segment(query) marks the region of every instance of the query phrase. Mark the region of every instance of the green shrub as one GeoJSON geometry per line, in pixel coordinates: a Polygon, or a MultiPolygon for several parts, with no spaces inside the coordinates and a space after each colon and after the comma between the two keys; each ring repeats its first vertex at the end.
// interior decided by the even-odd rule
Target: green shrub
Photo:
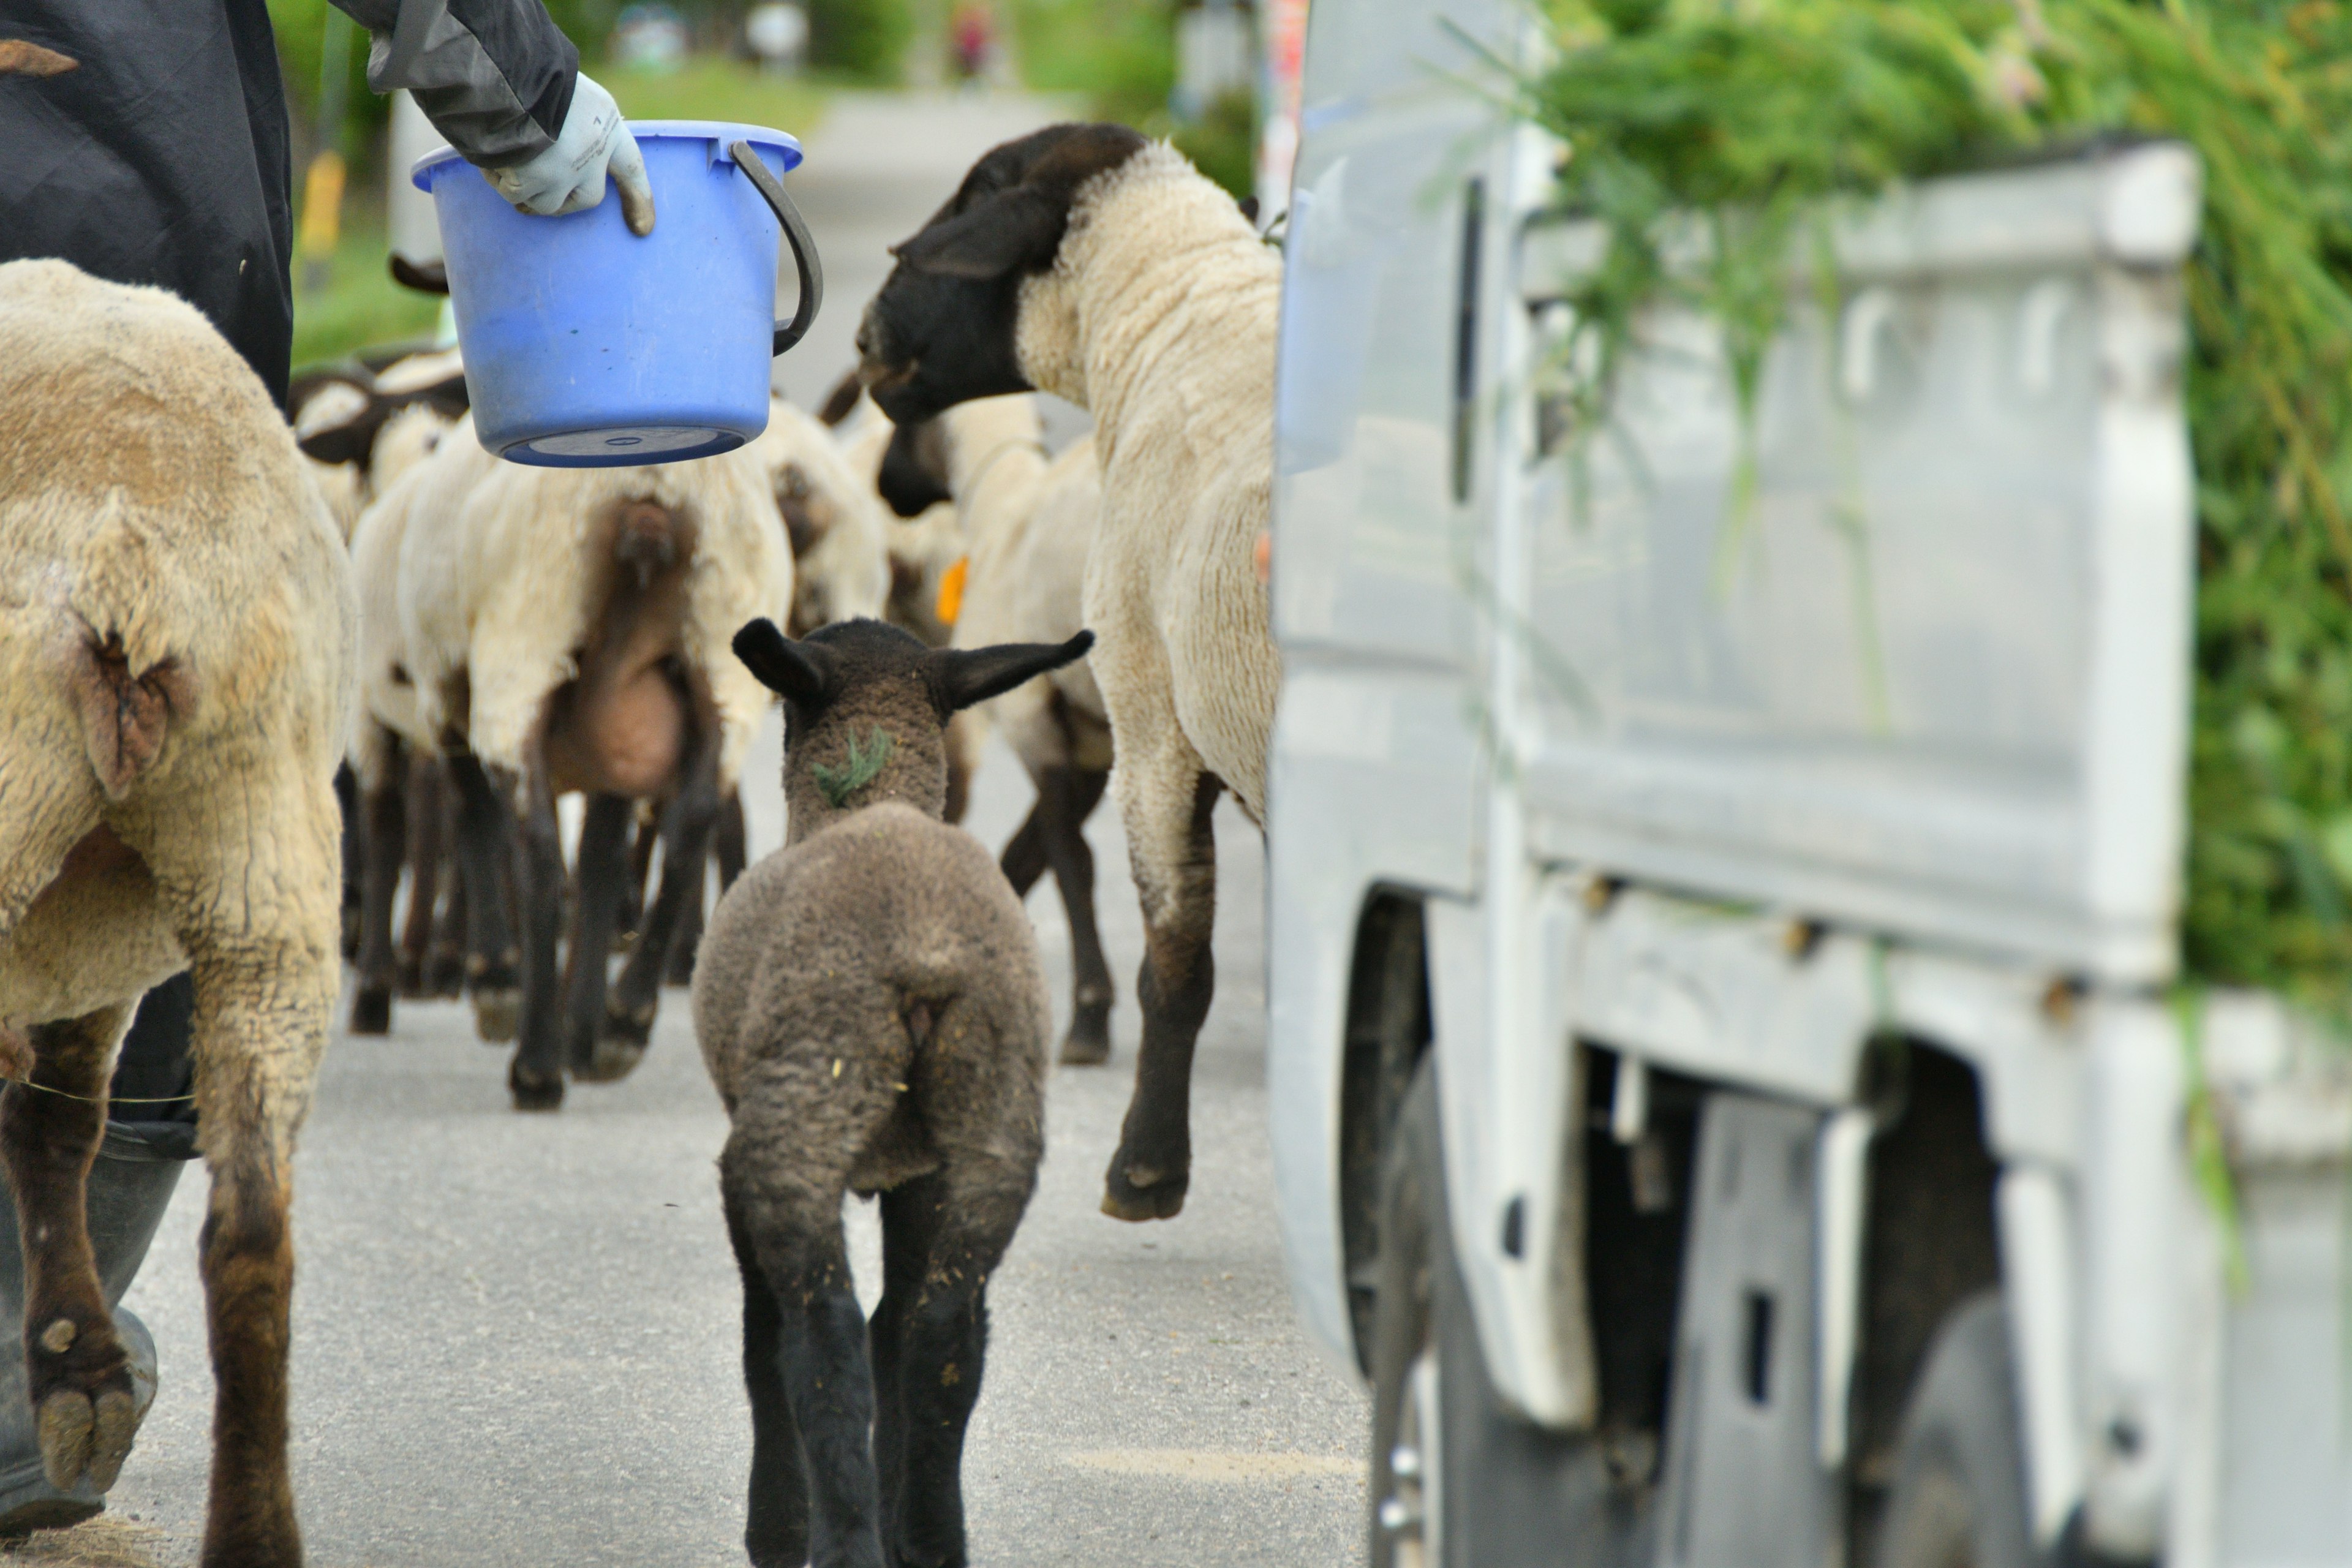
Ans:
{"type": "Polygon", "coordinates": [[[898,79],[903,56],[913,31],[913,14],[909,0],[808,0],[810,64],[858,82],[887,84],[898,79]]]}
{"type": "Polygon", "coordinates": [[[1704,0],[1569,0],[1553,67],[1520,85],[1523,111],[1569,143],[1561,196],[1602,219],[1609,240],[1602,264],[1575,294],[1590,372],[1566,370],[1591,428],[1638,311],[1670,295],[1694,300],[1723,319],[1737,394],[1751,409],[1760,356],[1789,303],[1781,280],[1819,204],[2045,145],[2116,133],[2175,135],[2195,147],[2205,163],[2205,221],[2187,278],[2191,344],[2185,389],[2198,480],[2199,561],[2184,958],[2203,979],[2279,987],[2339,1019],[2352,1019],[2352,18],[2338,4],[2143,4],[2129,0],[1748,0],[1735,10],[1704,0]],[[1659,251],[1667,213],[1695,209],[1712,226],[1717,258],[1697,280],[1670,279],[1659,251]]]}

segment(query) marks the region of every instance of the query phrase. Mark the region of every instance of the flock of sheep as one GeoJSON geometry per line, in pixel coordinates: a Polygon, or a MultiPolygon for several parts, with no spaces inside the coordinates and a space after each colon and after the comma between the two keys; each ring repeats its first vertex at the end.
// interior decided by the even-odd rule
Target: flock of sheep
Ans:
{"type": "Polygon", "coordinates": [[[516,1040],[509,1087],[519,1110],[559,1106],[568,1080],[621,1078],[645,1052],[664,979],[692,974],[695,1029],[731,1122],[719,1185],[745,1288],[745,1370],[756,1433],[746,1543],[754,1564],[963,1563],[959,1462],[985,1348],[984,1291],[1035,1185],[1051,1012],[1021,897],[1051,869],[1071,919],[1075,994],[1064,1062],[1105,1061],[1112,999],[1082,826],[1108,786],[1124,819],[1147,929],[1137,1086],[1102,1206],[1135,1221],[1176,1215],[1188,1185],[1190,1057],[1211,997],[1214,800],[1226,788],[1260,821],[1278,674],[1264,584],[1278,261],[1235,204],[1173,153],[1118,126],[1058,126],[991,151],[898,257],[859,331],[860,375],[816,417],[780,402],[755,444],[692,464],[560,471],[501,464],[474,439],[454,361],[427,355],[298,383],[289,430],[248,370],[186,304],[43,261],[0,266],[0,1145],[26,1240],[26,1358],[50,1480],[111,1482],[137,1420],[80,1216],[111,1056],[140,994],[180,967],[194,970],[198,1110],[215,1190],[202,1245],[218,1391],[206,1564],[294,1564],[301,1555],[285,1458],[290,1158],[350,951],[352,1032],[385,1031],[394,994],[468,994],[483,1037],[516,1040]],[[983,717],[1011,742],[1038,795],[999,863],[957,828],[983,717]],[[739,792],[754,731],[783,698],[788,843],[747,870],[739,792]],[[849,1191],[881,1196],[886,1280],[870,1326],[853,1294],[839,1215],[849,1191]],[[1094,415],[1091,438],[1049,458],[1032,390],[1059,393],[1094,415]],[[556,800],[586,797],[568,867],[556,800]],[[724,891],[703,931],[710,861],[724,891]]]}

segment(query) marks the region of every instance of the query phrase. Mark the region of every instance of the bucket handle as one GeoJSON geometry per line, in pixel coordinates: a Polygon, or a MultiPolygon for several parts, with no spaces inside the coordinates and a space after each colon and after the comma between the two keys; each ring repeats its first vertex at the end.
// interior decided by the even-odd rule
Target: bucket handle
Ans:
{"type": "Polygon", "coordinates": [[[824,282],[822,265],[813,237],[784,188],[747,141],[737,141],[729,146],[730,156],[776,215],[796,268],[799,293],[796,312],[791,321],[774,324],[772,356],[782,355],[802,340],[814,321],[823,302],[824,282]]]}

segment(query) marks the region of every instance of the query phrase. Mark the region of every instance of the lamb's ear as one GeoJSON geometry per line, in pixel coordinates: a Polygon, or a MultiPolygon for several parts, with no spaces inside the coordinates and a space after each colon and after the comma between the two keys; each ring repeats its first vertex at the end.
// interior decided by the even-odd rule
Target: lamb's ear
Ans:
{"type": "Polygon", "coordinates": [[[981,200],[958,216],[930,225],[890,252],[902,263],[915,270],[947,277],[982,279],[1000,278],[1020,268],[1038,268],[1049,262],[1059,247],[1068,218],[1068,194],[1018,186],[981,200]]]}
{"type": "Polygon", "coordinates": [[[746,624],[732,639],[732,651],[752,674],[772,690],[806,707],[821,707],[831,698],[839,670],[833,652],[820,646],[790,640],[772,621],[761,617],[746,624]]]}
{"type": "Polygon", "coordinates": [[[1093,632],[1082,631],[1064,644],[1006,644],[971,650],[941,651],[931,654],[937,683],[950,710],[961,709],[1012,690],[1034,677],[1070,663],[1086,655],[1095,640],[1093,632]]]}

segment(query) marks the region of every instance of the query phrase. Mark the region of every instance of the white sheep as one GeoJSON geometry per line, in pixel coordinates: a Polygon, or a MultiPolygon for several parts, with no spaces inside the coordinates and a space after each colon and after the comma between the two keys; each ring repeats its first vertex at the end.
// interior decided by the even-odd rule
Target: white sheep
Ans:
{"type": "MultiPolygon", "coordinates": [[[[968,556],[951,646],[974,647],[1006,642],[1060,643],[1081,629],[1085,571],[1101,511],[1101,481],[1090,437],[1049,460],[1035,397],[1019,395],[961,403],[924,425],[898,428],[881,476],[886,491],[906,485],[910,494],[886,496],[895,505],[922,502],[936,488],[951,495],[968,556]]],[[[973,716],[998,727],[1038,792],[1035,804],[1002,854],[1002,869],[1024,897],[1045,869],[1054,871],[1073,938],[1073,1012],[1060,1058],[1066,1064],[1096,1064],[1108,1059],[1113,985],[1101,946],[1093,898],[1094,865],[1083,826],[1103,794],[1112,763],[1111,731],[1100,692],[1086,660],[1070,663],[971,710],[973,716]]]]}
{"type": "Polygon", "coordinates": [[[495,463],[456,509],[415,508],[401,542],[398,604],[420,727],[446,754],[461,802],[460,849],[470,883],[496,879],[509,826],[520,823],[523,1010],[509,1082],[519,1109],[559,1106],[566,1067],[583,1080],[614,1079],[632,1069],[649,1038],[667,950],[689,898],[698,898],[710,832],[766,710],[767,694],[729,652],[732,631],[752,618],[789,615],[794,578],[788,540],[759,458],[748,448],[693,462],[626,469],[553,469],[495,463]],[[662,884],[636,947],[608,997],[601,962],[576,962],[559,1011],[558,931],[566,878],[553,802],[574,789],[590,796],[579,842],[573,952],[602,956],[611,947],[627,872],[627,837],[635,800],[664,798],[662,884]]]}
{"type": "Polygon", "coordinates": [[[26,1356],[45,1474],[53,1486],[111,1485],[137,1424],[129,1368],[91,1261],[83,1184],[104,1126],[110,1065],[141,994],[181,968],[194,972],[195,1092],[213,1188],[200,1247],[217,1393],[205,1563],[297,1563],[300,1548],[287,1458],[291,1161],[338,988],[338,814],[331,783],[350,712],[355,610],[342,544],[280,415],[257,376],[193,307],[161,290],[100,282],[58,260],[0,268],[0,1046],[12,1082],[0,1100],[0,1142],[26,1248],[26,1356]]]}
{"type": "Polygon", "coordinates": [[[924,229],[905,244],[859,330],[866,381],[881,409],[903,424],[1018,384],[1057,394],[1091,410],[1103,487],[1102,520],[1087,571],[1086,622],[1099,638],[1091,660],[1118,742],[1114,781],[1147,928],[1147,958],[1138,984],[1145,1027],[1135,1096],[1108,1173],[1104,1211],[1127,1220],[1168,1217],[1181,1210],[1189,1178],[1189,1082],[1192,1050],[1213,994],[1213,803],[1229,787],[1253,820],[1263,821],[1268,745],[1282,670],[1253,556],[1270,517],[1275,348],[1281,265],[1232,200],[1171,149],[1116,125],[1058,125],[991,151],[924,229]]]}

